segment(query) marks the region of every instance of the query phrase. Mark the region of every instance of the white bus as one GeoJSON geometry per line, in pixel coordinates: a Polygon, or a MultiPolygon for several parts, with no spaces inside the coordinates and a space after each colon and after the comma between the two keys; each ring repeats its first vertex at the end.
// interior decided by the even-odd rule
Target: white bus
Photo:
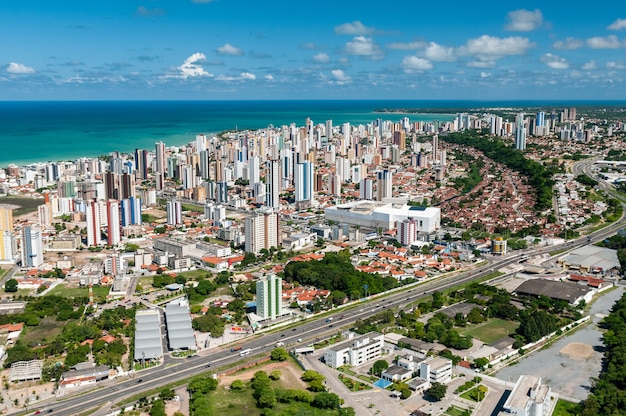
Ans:
{"type": "Polygon", "coordinates": [[[240,356],[242,356],[242,357],[250,354],[252,350],[250,349],[245,349],[240,352],[240,356]]]}

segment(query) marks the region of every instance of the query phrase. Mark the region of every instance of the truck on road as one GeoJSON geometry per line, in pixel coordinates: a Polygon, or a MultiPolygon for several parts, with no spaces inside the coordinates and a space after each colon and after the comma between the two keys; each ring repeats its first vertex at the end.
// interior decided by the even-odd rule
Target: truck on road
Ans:
{"type": "Polygon", "coordinates": [[[237,345],[232,347],[231,347],[230,351],[233,352],[234,352],[238,351],[242,349],[242,346],[241,345],[237,345]]]}

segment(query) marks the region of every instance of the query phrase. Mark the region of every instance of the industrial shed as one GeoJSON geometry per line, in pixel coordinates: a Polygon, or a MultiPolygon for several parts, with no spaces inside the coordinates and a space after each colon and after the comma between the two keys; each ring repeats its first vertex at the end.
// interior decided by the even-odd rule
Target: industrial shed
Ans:
{"type": "Polygon", "coordinates": [[[165,310],[166,323],[167,329],[169,348],[171,350],[196,350],[196,342],[193,331],[191,321],[189,309],[187,303],[183,301],[175,301],[177,302],[167,304],[165,310]]]}
{"type": "Polygon", "coordinates": [[[531,297],[546,296],[558,300],[564,300],[571,304],[576,305],[584,299],[586,302],[590,302],[595,291],[588,287],[573,283],[543,279],[532,279],[524,282],[517,287],[513,292],[519,296],[533,296],[531,297]]]}
{"type": "Polygon", "coordinates": [[[156,310],[144,310],[136,312],[135,320],[136,320],[135,342],[134,361],[151,361],[160,360],[163,356],[161,329],[160,330],[161,321],[159,312],[156,310]]]}

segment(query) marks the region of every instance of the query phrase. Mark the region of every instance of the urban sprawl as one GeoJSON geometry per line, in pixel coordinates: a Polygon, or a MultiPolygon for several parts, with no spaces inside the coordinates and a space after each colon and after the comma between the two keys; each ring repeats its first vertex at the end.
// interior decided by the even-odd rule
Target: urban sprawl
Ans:
{"type": "MultiPolygon", "coordinates": [[[[526,373],[513,380],[499,378],[499,371],[571,334],[578,326],[593,325],[588,306],[620,287],[621,262],[626,260],[626,235],[622,234],[626,122],[622,109],[478,109],[447,117],[450,121],[412,122],[410,111],[398,122],[384,120],[385,112],[370,123],[333,125],[332,120],[196,136],[195,141],[179,147],[157,142],[154,148],[69,160],[0,168],[0,273],[3,289],[0,304],[0,354],[3,364],[0,408],[8,413],[101,414],[232,415],[233,402],[249,415],[487,415],[492,414],[549,415],[556,411],[580,412],[586,398],[564,387],[571,380],[526,373]]],[[[572,342],[558,353],[589,361],[595,346],[572,342]]],[[[589,379],[601,373],[600,359],[578,381],[596,393],[589,379]]]]}

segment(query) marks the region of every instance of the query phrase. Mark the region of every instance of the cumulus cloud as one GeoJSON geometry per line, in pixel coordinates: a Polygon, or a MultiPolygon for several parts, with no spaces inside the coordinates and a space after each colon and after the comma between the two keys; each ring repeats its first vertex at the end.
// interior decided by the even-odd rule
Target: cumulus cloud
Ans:
{"type": "Polygon", "coordinates": [[[358,36],[353,38],[353,40],[346,43],[345,49],[346,53],[350,55],[354,55],[366,57],[372,59],[382,59],[383,55],[383,52],[379,46],[374,42],[372,38],[367,37],[363,36],[358,36]]]}
{"type": "Polygon", "coordinates": [[[328,54],[321,52],[313,56],[313,61],[319,63],[328,63],[330,60],[328,54]]]}
{"type": "Polygon", "coordinates": [[[175,77],[184,79],[198,77],[212,77],[213,75],[204,70],[201,64],[203,62],[206,60],[206,56],[203,53],[197,52],[187,58],[182,65],[178,67],[179,73],[175,77]]]}
{"type": "Polygon", "coordinates": [[[240,56],[243,55],[243,51],[241,49],[234,46],[228,43],[227,43],[222,46],[217,48],[216,51],[217,54],[222,55],[240,56]]]}
{"type": "Polygon", "coordinates": [[[432,63],[426,59],[415,56],[407,56],[402,60],[402,65],[404,72],[409,73],[426,70],[432,69],[433,67],[432,63]]]}
{"type": "Polygon", "coordinates": [[[416,41],[412,42],[405,43],[399,42],[397,42],[386,45],[387,48],[397,50],[412,50],[421,49],[425,47],[427,43],[420,41],[416,41]]]}
{"type": "Polygon", "coordinates": [[[6,70],[7,72],[13,74],[31,74],[35,73],[35,72],[34,68],[25,65],[20,63],[11,62],[7,65],[6,70]]]}
{"type": "Polygon", "coordinates": [[[351,77],[345,74],[343,70],[339,69],[336,69],[331,71],[336,83],[339,85],[341,85],[349,83],[352,81],[351,77]]]}
{"type": "Polygon", "coordinates": [[[492,73],[483,71],[482,70],[480,74],[481,78],[487,78],[492,76],[492,73]]]}
{"type": "Polygon", "coordinates": [[[467,55],[476,57],[480,60],[487,61],[493,61],[506,56],[520,55],[525,53],[528,49],[534,46],[534,43],[531,43],[528,38],[515,36],[504,38],[500,38],[486,35],[480,37],[468,40],[465,45],[458,48],[457,53],[461,55],[467,55]]]}
{"type": "Polygon", "coordinates": [[[493,68],[496,66],[496,62],[493,60],[478,60],[476,61],[471,61],[466,64],[466,66],[474,68],[493,68]]]}
{"type": "Polygon", "coordinates": [[[532,31],[539,27],[543,24],[543,19],[542,12],[538,9],[531,11],[522,9],[509,12],[507,16],[509,21],[505,28],[510,31],[525,32],[532,31]]]}
{"type": "Polygon", "coordinates": [[[618,70],[622,70],[626,69],[626,65],[624,63],[620,62],[619,62],[610,61],[606,63],[607,70],[608,69],[618,70]]]}
{"type": "Polygon", "coordinates": [[[626,29],[626,19],[622,19],[620,18],[607,27],[608,30],[621,30],[626,29]]]}
{"type": "Polygon", "coordinates": [[[562,50],[573,50],[581,48],[584,44],[581,40],[571,37],[567,37],[565,41],[558,41],[554,42],[553,46],[555,49],[562,50]]]}
{"type": "Polygon", "coordinates": [[[622,46],[616,35],[610,35],[605,38],[601,37],[594,37],[587,39],[587,44],[590,48],[595,49],[616,49],[622,46]]]}
{"type": "Polygon", "coordinates": [[[264,76],[265,79],[269,81],[273,81],[274,79],[273,75],[269,74],[268,74],[264,76]]]}
{"type": "Polygon", "coordinates": [[[453,48],[444,47],[432,41],[426,48],[424,52],[425,57],[431,61],[438,62],[452,62],[456,60],[455,54],[453,48]]]}
{"type": "Polygon", "coordinates": [[[555,69],[569,69],[569,64],[566,59],[552,54],[550,53],[546,53],[541,57],[540,61],[545,64],[550,68],[555,69]]]}
{"type": "Polygon", "coordinates": [[[593,60],[591,60],[582,65],[581,69],[586,70],[595,70],[597,67],[596,62],[593,60]]]}
{"type": "Polygon", "coordinates": [[[373,27],[368,27],[364,25],[361,21],[352,21],[354,22],[349,22],[335,27],[335,33],[345,35],[370,35],[375,33],[376,29],[373,27]]]}

